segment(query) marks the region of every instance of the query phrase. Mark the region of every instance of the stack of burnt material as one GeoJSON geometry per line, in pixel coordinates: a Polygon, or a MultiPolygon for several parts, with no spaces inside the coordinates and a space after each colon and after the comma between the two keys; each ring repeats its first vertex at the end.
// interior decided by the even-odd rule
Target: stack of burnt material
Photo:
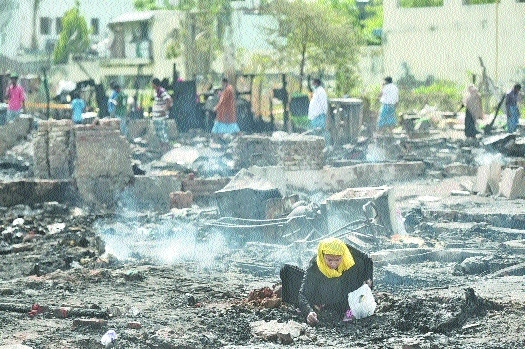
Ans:
{"type": "Polygon", "coordinates": [[[271,136],[253,135],[242,136],[238,138],[234,154],[235,168],[239,169],[254,166],[281,166],[288,170],[322,169],[325,163],[325,158],[324,154],[325,142],[324,138],[318,136],[280,133],[275,133],[271,136]]]}
{"type": "Polygon", "coordinates": [[[74,126],[70,120],[51,120],[41,122],[34,143],[35,177],[50,179],[73,179],[76,185],[80,199],[87,205],[107,207],[113,206],[116,202],[118,194],[133,179],[131,152],[129,144],[120,134],[118,119],[102,119],[99,124],[83,125],[74,126]]]}
{"type": "Polygon", "coordinates": [[[51,120],[47,121],[40,121],[37,132],[33,142],[34,156],[34,174],[36,178],[45,179],[69,179],[73,176],[74,142],[74,134],[72,130],[73,124],[71,120],[51,120]]]}
{"type": "Polygon", "coordinates": [[[101,121],[100,125],[82,125],[75,128],[74,178],[80,195],[85,203],[97,205],[113,206],[116,200],[117,195],[133,178],[131,151],[129,143],[120,135],[118,119],[107,119],[101,121]]]}

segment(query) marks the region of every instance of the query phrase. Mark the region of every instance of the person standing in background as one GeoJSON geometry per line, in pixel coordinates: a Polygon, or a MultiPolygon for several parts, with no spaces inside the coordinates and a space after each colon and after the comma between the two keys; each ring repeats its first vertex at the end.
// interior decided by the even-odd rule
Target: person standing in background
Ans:
{"type": "Polygon", "coordinates": [[[107,108],[109,115],[110,118],[113,118],[115,114],[116,106],[116,94],[117,96],[116,87],[116,83],[111,81],[110,85],[111,91],[110,96],[107,102],[107,108]]]}
{"type": "Polygon", "coordinates": [[[320,79],[316,78],[312,80],[313,93],[309,105],[308,112],[309,126],[313,133],[323,136],[325,140],[325,145],[329,147],[330,145],[330,134],[327,129],[328,101],[328,97],[326,91],[322,85],[320,79]]]}
{"type": "Polygon", "coordinates": [[[22,86],[18,85],[18,76],[15,72],[10,75],[11,84],[6,90],[5,94],[5,98],[8,102],[8,107],[6,117],[6,122],[9,122],[20,116],[21,111],[25,109],[25,92],[22,86]]]}
{"type": "Polygon", "coordinates": [[[466,138],[475,138],[478,132],[476,128],[476,119],[483,119],[482,101],[481,96],[477,89],[474,85],[470,85],[468,88],[463,100],[463,106],[465,106],[466,113],[465,114],[465,130],[464,130],[466,138]]]}
{"type": "Polygon", "coordinates": [[[76,124],[81,124],[83,123],[83,119],[82,115],[86,108],[86,104],[85,102],[80,96],[78,92],[73,92],[71,104],[72,114],[72,121],[76,124]]]}
{"type": "Polygon", "coordinates": [[[328,99],[327,94],[325,90],[321,85],[320,79],[313,79],[312,83],[313,87],[313,94],[309,104],[308,114],[308,118],[310,121],[310,129],[317,129],[326,130],[326,119],[328,111],[328,99]]]}
{"type": "Polygon", "coordinates": [[[220,93],[218,104],[213,108],[216,113],[216,118],[212,130],[212,134],[232,134],[240,132],[240,129],[237,123],[235,96],[235,92],[232,85],[229,83],[227,78],[222,78],[222,85],[223,89],[220,93]]]}
{"type": "Polygon", "coordinates": [[[377,127],[379,132],[386,131],[390,133],[397,124],[396,111],[396,106],[399,100],[399,91],[397,87],[390,76],[386,76],[381,90],[380,97],[381,109],[379,113],[378,123],[377,127]]]}
{"type": "Polygon", "coordinates": [[[166,122],[168,118],[170,110],[173,104],[173,100],[166,90],[162,87],[159,79],[155,77],[152,81],[152,86],[155,94],[154,99],[151,116],[152,116],[156,134],[160,141],[161,145],[163,151],[167,150],[169,146],[169,139],[167,130],[167,126],[166,122]]]}
{"type": "Polygon", "coordinates": [[[506,106],[507,118],[507,129],[508,133],[512,133],[516,131],[519,124],[520,112],[519,107],[518,109],[518,104],[521,98],[520,99],[521,84],[515,84],[512,89],[512,90],[507,93],[505,102],[506,106]]]}
{"type": "Polygon", "coordinates": [[[120,119],[120,128],[121,134],[126,135],[127,133],[127,96],[123,93],[119,84],[114,83],[112,84],[113,90],[112,94],[108,102],[108,112],[110,113],[110,117],[120,119]]]}

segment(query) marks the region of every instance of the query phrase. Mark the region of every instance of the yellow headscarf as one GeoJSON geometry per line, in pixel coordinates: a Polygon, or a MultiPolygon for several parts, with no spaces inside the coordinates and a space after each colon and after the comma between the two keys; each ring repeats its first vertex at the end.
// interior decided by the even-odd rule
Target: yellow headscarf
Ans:
{"type": "Polygon", "coordinates": [[[355,263],[353,258],[348,248],[345,243],[341,240],[336,238],[326,238],[328,239],[321,240],[318,245],[317,262],[320,271],[328,278],[339,277],[341,276],[343,272],[351,268],[355,263]],[[343,257],[341,263],[337,269],[330,269],[323,259],[325,254],[335,255],[343,257]]]}

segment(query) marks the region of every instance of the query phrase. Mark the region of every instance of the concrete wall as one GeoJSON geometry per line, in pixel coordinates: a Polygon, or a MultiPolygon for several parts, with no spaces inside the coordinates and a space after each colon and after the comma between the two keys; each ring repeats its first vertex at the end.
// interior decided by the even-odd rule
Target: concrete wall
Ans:
{"type": "Polygon", "coordinates": [[[400,182],[420,177],[424,174],[425,166],[423,162],[416,161],[414,162],[382,163],[367,163],[338,168],[326,167],[320,170],[305,170],[291,171],[287,170],[283,167],[274,166],[268,167],[252,167],[248,170],[257,176],[267,180],[276,186],[280,190],[283,195],[288,195],[297,191],[303,191],[314,192],[318,191],[331,192],[337,192],[352,187],[360,187],[388,185],[394,182],[400,182]]]}
{"type": "Polygon", "coordinates": [[[4,155],[6,151],[13,147],[28,136],[32,129],[33,119],[30,115],[22,115],[21,117],[16,119],[12,122],[4,125],[0,125],[0,156],[4,155]]]}
{"type": "MultiPolygon", "coordinates": [[[[387,229],[396,233],[400,233],[397,228],[397,224],[394,224],[396,216],[395,212],[395,199],[390,187],[381,187],[348,188],[327,198],[323,206],[326,211],[327,222],[329,231],[335,231],[346,226],[350,222],[364,219],[365,215],[363,210],[363,206],[370,202],[374,204],[377,216],[375,217],[378,223],[387,229]]],[[[355,224],[352,228],[359,226],[361,224],[355,224]]],[[[366,218],[373,218],[371,215],[366,218]]]]}
{"type": "Polygon", "coordinates": [[[384,65],[383,48],[380,44],[376,46],[367,46],[361,47],[359,56],[359,60],[358,65],[360,77],[365,87],[366,86],[380,86],[385,75],[384,70],[384,65]]]}
{"type": "Polygon", "coordinates": [[[524,68],[523,53],[525,49],[525,3],[514,0],[501,0],[501,4],[463,5],[462,0],[444,0],[444,5],[440,7],[410,8],[402,8],[398,6],[398,0],[385,0],[383,4],[384,8],[383,43],[385,66],[385,74],[398,78],[403,72],[401,68],[405,61],[417,79],[423,79],[429,75],[462,83],[469,81],[469,72],[482,74],[478,56],[482,58],[490,76],[505,87],[516,81],[524,79],[524,68]]]}
{"type": "Polygon", "coordinates": [[[234,155],[235,166],[237,169],[244,168],[251,166],[283,166],[288,170],[315,169],[321,169],[324,165],[324,155],[323,150],[325,146],[325,141],[322,137],[314,136],[306,136],[294,134],[281,137],[272,137],[260,135],[250,135],[238,137],[234,155]]]}

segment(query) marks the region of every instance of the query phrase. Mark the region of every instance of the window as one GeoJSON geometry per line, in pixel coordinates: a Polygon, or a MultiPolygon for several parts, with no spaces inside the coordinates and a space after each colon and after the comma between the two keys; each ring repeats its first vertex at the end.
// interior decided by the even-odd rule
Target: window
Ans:
{"type": "Polygon", "coordinates": [[[51,18],[47,17],[41,17],[40,20],[40,34],[45,35],[49,35],[51,32],[51,26],[52,26],[51,22],[51,18]]]}
{"type": "Polygon", "coordinates": [[[56,18],[55,25],[55,31],[58,36],[61,32],[63,27],[62,26],[62,18],[56,18]]]}
{"type": "Polygon", "coordinates": [[[99,35],[99,19],[97,18],[92,18],[91,21],[92,34],[95,35],[99,35]]]}

